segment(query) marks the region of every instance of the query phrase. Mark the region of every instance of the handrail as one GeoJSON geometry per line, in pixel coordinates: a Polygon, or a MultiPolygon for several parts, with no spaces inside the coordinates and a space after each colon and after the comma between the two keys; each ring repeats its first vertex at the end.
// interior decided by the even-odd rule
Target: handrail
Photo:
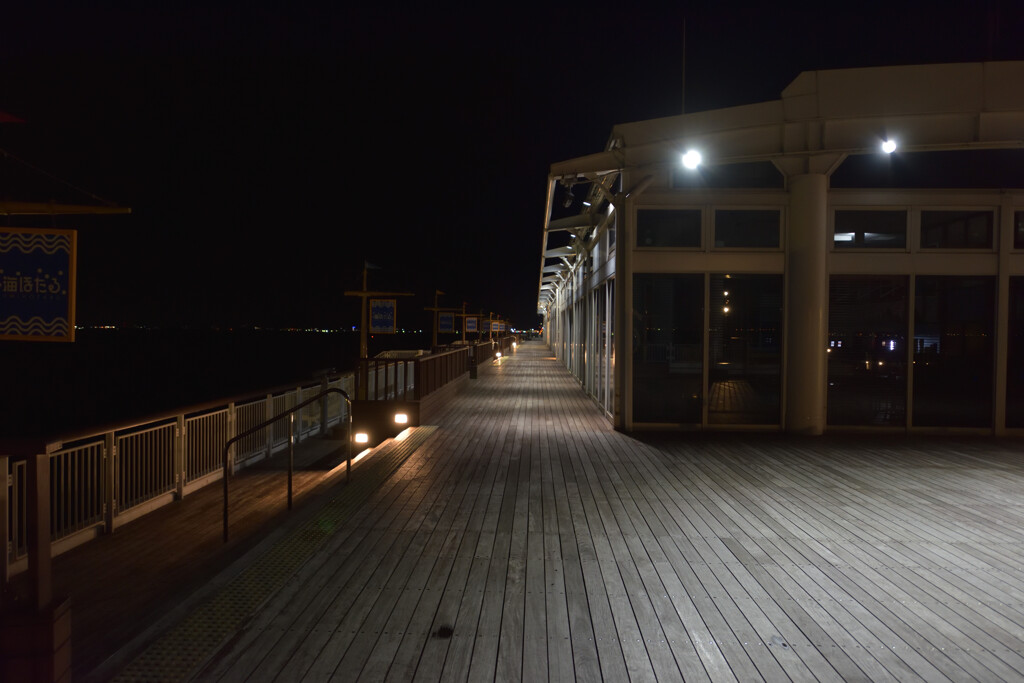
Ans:
{"type": "MultiPolygon", "coordinates": [[[[31,440],[33,442],[43,442],[56,448],[93,436],[98,433],[119,432],[139,426],[172,419],[183,414],[199,414],[232,403],[240,404],[259,400],[267,396],[295,390],[297,385],[301,388],[309,388],[315,386],[322,386],[322,380],[302,380],[295,383],[280,384],[261,390],[228,395],[217,399],[212,399],[175,409],[170,409],[152,413],[131,419],[99,424],[100,425],[31,440]]],[[[330,381],[336,381],[354,373],[351,372],[327,376],[330,381]]],[[[24,459],[27,455],[17,459],[24,459]]]]}
{"type": "Polygon", "coordinates": [[[229,455],[230,447],[243,438],[271,426],[285,416],[290,416],[289,423],[289,458],[288,481],[288,509],[292,508],[292,487],[294,456],[294,413],[332,393],[340,394],[348,404],[347,418],[348,428],[346,463],[346,484],[350,476],[351,466],[352,400],[345,391],[337,388],[327,388],[316,395],[243,432],[238,434],[227,441],[224,448],[224,458],[223,489],[224,493],[223,508],[223,541],[227,544],[229,536],[229,487],[228,483],[230,471],[229,455]]]}

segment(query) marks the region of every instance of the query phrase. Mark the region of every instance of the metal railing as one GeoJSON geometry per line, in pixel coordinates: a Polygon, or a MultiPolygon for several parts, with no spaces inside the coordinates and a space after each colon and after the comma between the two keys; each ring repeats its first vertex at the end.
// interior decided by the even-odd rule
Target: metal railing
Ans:
{"type": "Polygon", "coordinates": [[[365,387],[365,394],[361,390],[359,397],[368,400],[412,400],[417,396],[417,365],[420,361],[419,357],[408,359],[382,358],[361,359],[358,379],[360,390],[365,387]]]}
{"type": "Polygon", "coordinates": [[[462,347],[448,351],[416,359],[416,376],[415,399],[420,400],[448,383],[469,372],[469,348],[462,347]]]}
{"type": "MultiPolygon", "coordinates": [[[[230,451],[232,445],[277,423],[287,416],[288,432],[287,444],[289,453],[287,483],[287,506],[290,511],[293,506],[293,486],[295,427],[296,412],[303,416],[303,411],[313,404],[321,408],[320,413],[325,414],[328,408],[326,398],[331,395],[338,395],[347,403],[346,462],[346,483],[348,482],[351,472],[352,404],[351,399],[347,393],[337,388],[326,388],[307,398],[300,403],[228,439],[223,449],[223,542],[229,542],[229,481],[231,472],[230,451]]],[[[305,394],[300,388],[300,397],[305,394]]]]}
{"type": "MultiPolygon", "coordinates": [[[[228,461],[235,469],[253,464],[352,416],[350,406],[342,395],[355,396],[357,373],[366,384],[368,397],[378,400],[419,400],[469,371],[470,352],[477,363],[485,362],[499,349],[506,352],[512,340],[508,337],[411,359],[364,360],[357,372],[318,382],[190,407],[147,419],[71,436],[45,445],[51,482],[49,498],[51,554],[55,556],[186,495],[224,475],[223,447],[228,441],[228,461]],[[297,422],[292,437],[284,420],[271,418],[294,409],[297,422]],[[330,388],[320,405],[313,397],[330,388]]],[[[6,551],[0,568],[3,580],[27,567],[28,506],[27,471],[25,460],[0,456],[0,474],[7,474],[7,486],[0,486],[0,544],[6,551]]]]}
{"type": "MultiPolygon", "coordinates": [[[[49,495],[51,555],[55,556],[186,495],[223,475],[223,444],[237,436],[229,448],[229,459],[235,468],[249,466],[289,446],[288,426],[280,420],[270,425],[261,424],[273,416],[298,406],[296,436],[299,442],[351,417],[351,409],[340,393],[354,393],[355,377],[350,373],[313,384],[277,389],[256,395],[188,407],[140,421],[116,425],[45,444],[51,485],[49,495]],[[318,407],[308,399],[326,389],[334,389],[318,407]]],[[[27,568],[28,500],[26,461],[0,456],[0,474],[6,475],[6,485],[0,489],[0,536],[0,545],[6,552],[0,565],[2,580],[27,568]]]]}

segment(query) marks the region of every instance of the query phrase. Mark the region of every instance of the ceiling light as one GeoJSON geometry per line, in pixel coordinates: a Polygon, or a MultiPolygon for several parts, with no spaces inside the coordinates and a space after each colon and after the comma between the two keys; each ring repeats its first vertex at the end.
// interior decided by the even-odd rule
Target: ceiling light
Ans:
{"type": "Polygon", "coordinates": [[[881,148],[884,153],[889,154],[893,153],[896,149],[897,145],[895,141],[891,140],[886,140],[882,142],[881,148]]]}
{"type": "Polygon", "coordinates": [[[697,168],[702,163],[702,156],[697,150],[688,150],[682,157],[682,164],[688,169],[692,170],[697,168]]]}

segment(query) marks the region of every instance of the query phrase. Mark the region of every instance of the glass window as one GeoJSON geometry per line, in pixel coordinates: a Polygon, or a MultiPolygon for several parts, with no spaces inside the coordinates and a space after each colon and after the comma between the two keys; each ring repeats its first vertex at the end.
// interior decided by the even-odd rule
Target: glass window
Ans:
{"type": "Polygon", "coordinates": [[[995,318],[995,278],[980,276],[918,276],[916,280],[915,301],[913,425],[921,426],[990,427],[992,422],[993,361],[995,318]]]}
{"type": "Polygon", "coordinates": [[[637,211],[637,247],[699,247],[701,243],[701,210],[664,210],[642,209],[637,211]]]}
{"type": "Polygon", "coordinates": [[[1024,427],[1024,277],[1010,277],[1009,308],[1009,325],[1006,410],[1006,427],[1024,427]]]}
{"type": "Polygon", "coordinates": [[[908,276],[860,276],[838,275],[830,277],[829,310],[827,417],[828,425],[867,425],[904,426],[906,422],[908,299],[908,276]]]}
{"type": "Polygon", "coordinates": [[[710,279],[708,424],[780,424],[780,414],[783,276],[758,274],[711,274],[710,279]]]}
{"type": "Polygon", "coordinates": [[[780,212],[776,210],[715,210],[715,247],[767,248],[779,248],[780,212]]]}
{"type": "Polygon", "coordinates": [[[1014,248],[1019,249],[1024,249],[1024,211],[1016,211],[1014,215],[1014,248]]]}
{"type": "Polygon", "coordinates": [[[836,210],[834,219],[834,245],[836,249],[853,248],[897,248],[902,249],[906,247],[907,215],[906,210],[836,210]]]}
{"type": "Polygon", "coordinates": [[[949,248],[953,249],[974,248],[991,248],[993,244],[993,211],[921,211],[921,248],[949,248]]]}
{"type": "Polygon", "coordinates": [[[704,274],[634,274],[633,374],[633,422],[688,424],[700,423],[703,356],[703,304],[704,274]]]}

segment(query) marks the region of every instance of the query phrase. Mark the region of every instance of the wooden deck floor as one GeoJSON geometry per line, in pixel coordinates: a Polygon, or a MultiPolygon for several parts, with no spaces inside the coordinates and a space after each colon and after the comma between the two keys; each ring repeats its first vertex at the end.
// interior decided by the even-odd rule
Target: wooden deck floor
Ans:
{"type": "Polygon", "coordinates": [[[365,504],[328,533],[306,560],[191,677],[203,681],[661,680],[1024,681],[1024,477],[1019,442],[988,439],[794,438],[767,435],[666,435],[642,440],[612,431],[595,406],[540,344],[526,344],[453,400],[431,434],[365,504]]]}

